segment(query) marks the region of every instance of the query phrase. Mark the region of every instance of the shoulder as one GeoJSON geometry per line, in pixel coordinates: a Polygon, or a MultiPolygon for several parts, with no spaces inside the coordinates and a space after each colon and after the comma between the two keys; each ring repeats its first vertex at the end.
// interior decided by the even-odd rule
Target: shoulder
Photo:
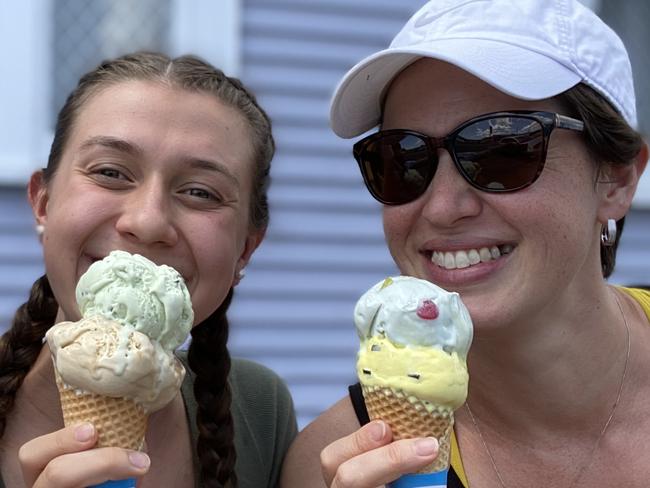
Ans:
{"type": "Polygon", "coordinates": [[[345,396],[310,423],[298,436],[298,444],[303,444],[306,446],[313,446],[319,451],[332,442],[340,438],[351,434],[360,428],[360,425],[349,396],[345,396]]]}
{"type": "Polygon", "coordinates": [[[271,369],[259,363],[250,360],[239,358],[232,358],[231,363],[231,370],[230,375],[231,379],[238,381],[260,378],[282,383],[282,381],[278,375],[271,369]]]}
{"type": "Polygon", "coordinates": [[[240,486],[277,486],[283,459],[297,433],[297,423],[292,399],[286,384],[275,372],[260,364],[247,360],[233,358],[231,362],[231,369],[229,378],[232,394],[231,411],[234,419],[237,447],[237,470],[240,477],[240,486]]]}
{"type": "Polygon", "coordinates": [[[282,484],[286,486],[324,486],[321,470],[320,454],[323,449],[336,440],[351,434],[361,428],[349,396],[346,396],[323,413],[301,431],[291,447],[284,462],[282,484]]]}
{"type": "Polygon", "coordinates": [[[233,358],[231,364],[231,369],[229,378],[233,391],[243,398],[256,397],[278,397],[290,400],[290,395],[287,387],[284,381],[273,371],[269,368],[253,361],[237,358],[233,358]]]}
{"type": "Polygon", "coordinates": [[[266,430],[271,429],[276,432],[286,432],[289,437],[293,437],[297,429],[293,401],[287,385],[277,374],[267,367],[255,362],[248,360],[232,358],[229,380],[232,392],[232,398],[233,414],[244,420],[249,427],[255,426],[255,430],[266,430]]]}
{"type": "Polygon", "coordinates": [[[648,322],[650,322],[650,289],[646,288],[634,287],[620,287],[619,289],[628,295],[635,300],[644,312],[647,318],[648,322]]]}

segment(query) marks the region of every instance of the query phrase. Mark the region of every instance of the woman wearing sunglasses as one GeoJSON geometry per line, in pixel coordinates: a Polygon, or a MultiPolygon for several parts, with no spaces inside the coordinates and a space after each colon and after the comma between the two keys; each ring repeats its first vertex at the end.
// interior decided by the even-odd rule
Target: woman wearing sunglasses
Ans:
{"type": "MultiPolygon", "coordinates": [[[[632,75],[627,53],[620,39],[594,14],[573,0],[431,1],[411,18],[389,47],[363,60],[348,72],[336,89],[331,110],[332,129],[343,138],[357,137],[377,125],[380,129],[355,143],[353,152],[368,190],[383,206],[384,235],[400,273],[427,279],[447,289],[459,292],[473,317],[475,338],[469,357],[470,386],[467,404],[457,411],[448,486],[477,488],[649,486],[650,417],[646,414],[650,388],[650,294],[646,291],[608,285],[624,221],[648,156],[648,148],[637,131],[632,75]]],[[[389,426],[377,420],[366,424],[362,398],[353,391],[300,433],[285,463],[284,486],[377,487],[429,464],[438,452],[435,439],[392,440],[389,426]]]]}

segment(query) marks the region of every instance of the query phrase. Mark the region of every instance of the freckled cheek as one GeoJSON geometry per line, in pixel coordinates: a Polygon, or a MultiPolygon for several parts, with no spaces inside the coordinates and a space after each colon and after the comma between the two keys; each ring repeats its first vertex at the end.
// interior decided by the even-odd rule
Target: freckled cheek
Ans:
{"type": "Polygon", "coordinates": [[[407,244],[409,236],[413,232],[412,216],[410,213],[402,212],[398,207],[385,207],[383,211],[383,225],[386,242],[391,255],[401,269],[406,260],[411,261],[407,258],[408,248],[407,244]]]}
{"type": "Polygon", "coordinates": [[[418,215],[414,212],[405,210],[408,205],[403,206],[391,207],[388,206],[384,207],[382,214],[383,225],[386,236],[392,239],[404,239],[408,234],[414,230],[415,223],[417,222],[418,215]]]}

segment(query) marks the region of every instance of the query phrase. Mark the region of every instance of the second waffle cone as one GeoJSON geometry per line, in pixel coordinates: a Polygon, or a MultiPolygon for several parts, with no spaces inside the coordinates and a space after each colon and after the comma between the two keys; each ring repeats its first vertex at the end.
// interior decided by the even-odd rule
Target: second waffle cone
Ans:
{"type": "Polygon", "coordinates": [[[435,461],[418,472],[429,473],[448,469],[450,461],[451,437],[454,422],[453,409],[447,407],[435,405],[406,394],[402,391],[386,387],[362,385],[364,400],[370,419],[381,419],[390,425],[395,440],[417,437],[435,437],[439,443],[439,453],[435,461]]]}

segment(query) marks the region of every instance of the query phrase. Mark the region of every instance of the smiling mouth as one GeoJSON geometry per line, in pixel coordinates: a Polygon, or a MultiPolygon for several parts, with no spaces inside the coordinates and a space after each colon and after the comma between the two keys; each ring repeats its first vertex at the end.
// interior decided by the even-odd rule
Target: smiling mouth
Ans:
{"type": "MultiPolygon", "coordinates": [[[[86,254],[86,255],[90,262],[89,266],[95,263],[95,262],[103,260],[108,254],[102,257],[99,257],[94,255],[90,255],[86,254]]],[[[180,274],[184,281],[186,285],[186,287],[191,280],[190,277],[180,272],[179,268],[174,267],[170,265],[166,265],[174,269],[180,274]]],[[[145,257],[147,257],[143,254],[135,252],[126,251],[132,254],[139,254],[145,257]]],[[[153,262],[158,265],[164,264],[166,263],[159,263],[151,259],[149,260],[153,262]]]]}
{"type": "Polygon", "coordinates": [[[437,251],[433,251],[430,255],[431,262],[442,268],[450,270],[455,269],[464,269],[476,265],[499,259],[501,256],[509,254],[513,251],[515,246],[508,244],[503,245],[460,250],[451,252],[437,251]]]}

